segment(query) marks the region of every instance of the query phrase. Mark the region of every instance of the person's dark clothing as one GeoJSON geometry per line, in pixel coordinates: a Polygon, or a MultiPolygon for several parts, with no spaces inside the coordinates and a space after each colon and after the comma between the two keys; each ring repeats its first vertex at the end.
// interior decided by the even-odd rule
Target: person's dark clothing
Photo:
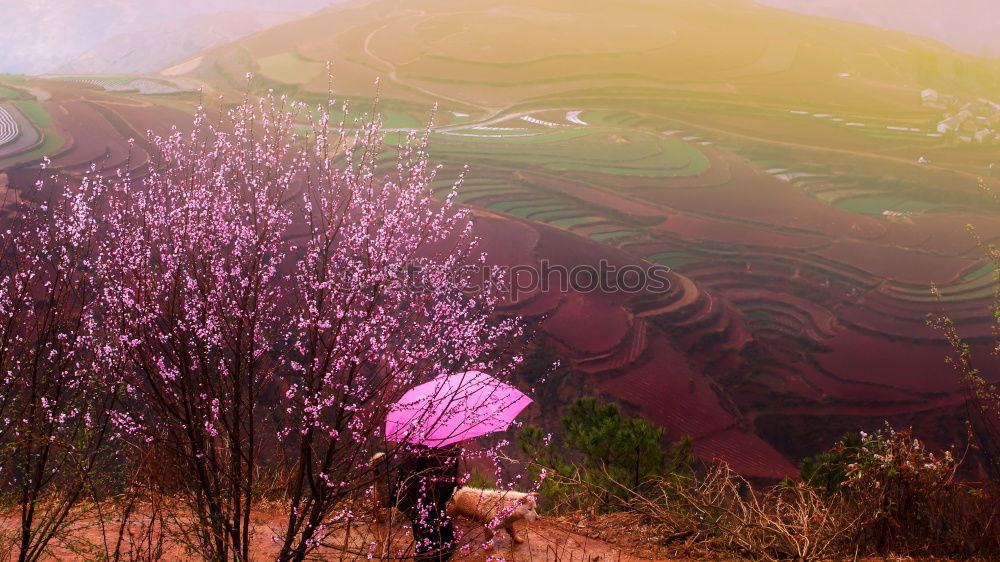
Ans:
{"type": "Polygon", "coordinates": [[[455,549],[455,527],[445,513],[446,503],[452,496],[457,486],[458,476],[458,456],[448,448],[435,449],[420,447],[398,455],[390,465],[389,484],[390,500],[396,508],[410,519],[414,539],[416,544],[414,560],[418,562],[443,561],[450,559],[455,549]]]}

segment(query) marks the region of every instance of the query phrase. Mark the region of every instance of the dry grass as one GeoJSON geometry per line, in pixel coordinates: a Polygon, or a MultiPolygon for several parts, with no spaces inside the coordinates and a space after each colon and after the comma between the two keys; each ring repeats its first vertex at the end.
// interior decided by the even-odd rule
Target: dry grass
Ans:
{"type": "Polygon", "coordinates": [[[836,560],[875,557],[893,559],[997,559],[1000,555],[1000,535],[996,521],[1000,511],[1000,495],[992,485],[964,483],[954,479],[960,461],[948,454],[931,454],[909,432],[888,430],[864,437],[862,446],[845,457],[848,469],[844,481],[835,492],[803,482],[785,482],[770,486],[756,486],[723,464],[711,465],[693,474],[659,478],[646,483],[641,490],[610,498],[592,483],[558,475],[559,503],[550,506],[566,525],[595,538],[605,539],[646,558],[688,558],[703,559],[740,558],[760,560],[836,560]]]}

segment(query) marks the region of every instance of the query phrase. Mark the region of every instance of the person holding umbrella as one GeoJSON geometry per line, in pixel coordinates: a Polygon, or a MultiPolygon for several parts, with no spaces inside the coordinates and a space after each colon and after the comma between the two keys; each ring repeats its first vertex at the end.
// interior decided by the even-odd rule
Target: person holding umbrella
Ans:
{"type": "Polygon", "coordinates": [[[382,463],[389,483],[387,499],[410,519],[415,542],[414,561],[423,562],[449,560],[456,546],[454,524],[446,514],[446,505],[458,486],[459,442],[507,429],[516,417],[532,400],[516,389],[482,372],[469,371],[450,375],[443,375],[409,390],[391,409],[387,417],[385,433],[387,440],[404,443],[391,463],[382,463]]]}
{"type": "Polygon", "coordinates": [[[438,448],[432,448],[420,445],[407,444],[400,446],[389,461],[380,462],[378,466],[380,481],[387,483],[386,507],[393,506],[409,519],[414,541],[414,560],[418,562],[444,561],[450,559],[456,547],[456,536],[454,524],[446,513],[446,505],[458,486],[459,476],[459,449],[454,445],[438,448]]]}

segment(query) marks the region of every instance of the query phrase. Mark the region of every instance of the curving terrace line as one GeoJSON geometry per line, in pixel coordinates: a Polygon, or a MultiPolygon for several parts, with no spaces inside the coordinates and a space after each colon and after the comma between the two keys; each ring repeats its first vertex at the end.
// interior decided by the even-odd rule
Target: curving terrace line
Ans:
{"type": "Polygon", "coordinates": [[[17,122],[11,114],[4,108],[0,106],[0,146],[3,146],[16,140],[20,134],[20,129],[17,122]]]}
{"type": "Polygon", "coordinates": [[[41,144],[43,140],[42,134],[24,113],[19,110],[14,104],[5,103],[0,105],[0,161],[5,161],[10,158],[18,156],[35,148],[41,144]]]}

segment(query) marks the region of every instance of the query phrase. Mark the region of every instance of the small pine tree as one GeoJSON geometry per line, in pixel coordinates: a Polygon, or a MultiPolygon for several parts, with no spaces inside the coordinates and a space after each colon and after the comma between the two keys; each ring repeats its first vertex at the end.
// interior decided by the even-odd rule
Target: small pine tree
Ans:
{"type": "Polygon", "coordinates": [[[862,436],[858,433],[846,433],[834,447],[828,451],[805,459],[800,464],[800,478],[805,482],[817,488],[824,488],[830,492],[837,491],[847,478],[849,465],[857,459],[862,442],[862,436]]]}
{"type": "Polygon", "coordinates": [[[594,397],[579,398],[572,404],[563,420],[563,426],[566,433],[566,444],[580,452],[583,467],[591,472],[605,472],[616,481],[637,488],[649,477],[662,474],[666,466],[665,454],[662,447],[663,430],[641,419],[623,417],[617,403],[599,405],[594,397]]]}
{"type": "MultiPolygon", "coordinates": [[[[561,449],[575,462],[568,462],[558,448],[546,442],[543,431],[535,426],[525,426],[519,437],[521,449],[538,465],[563,476],[582,481],[599,491],[605,505],[613,504],[612,498],[626,498],[630,493],[639,492],[653,477],[674,476],[685,473],[694,460],[692,440],[686,436],[666,450],[663,445],[663,430],[641,419],[623,416],[618,404],[600,404],[592,396],[576,399],[562,419],[565,436],[561,449]]],[[[548,499],[565,498],[568,493],[557,481],[547,480],[540,491],[548,499]]]]}

